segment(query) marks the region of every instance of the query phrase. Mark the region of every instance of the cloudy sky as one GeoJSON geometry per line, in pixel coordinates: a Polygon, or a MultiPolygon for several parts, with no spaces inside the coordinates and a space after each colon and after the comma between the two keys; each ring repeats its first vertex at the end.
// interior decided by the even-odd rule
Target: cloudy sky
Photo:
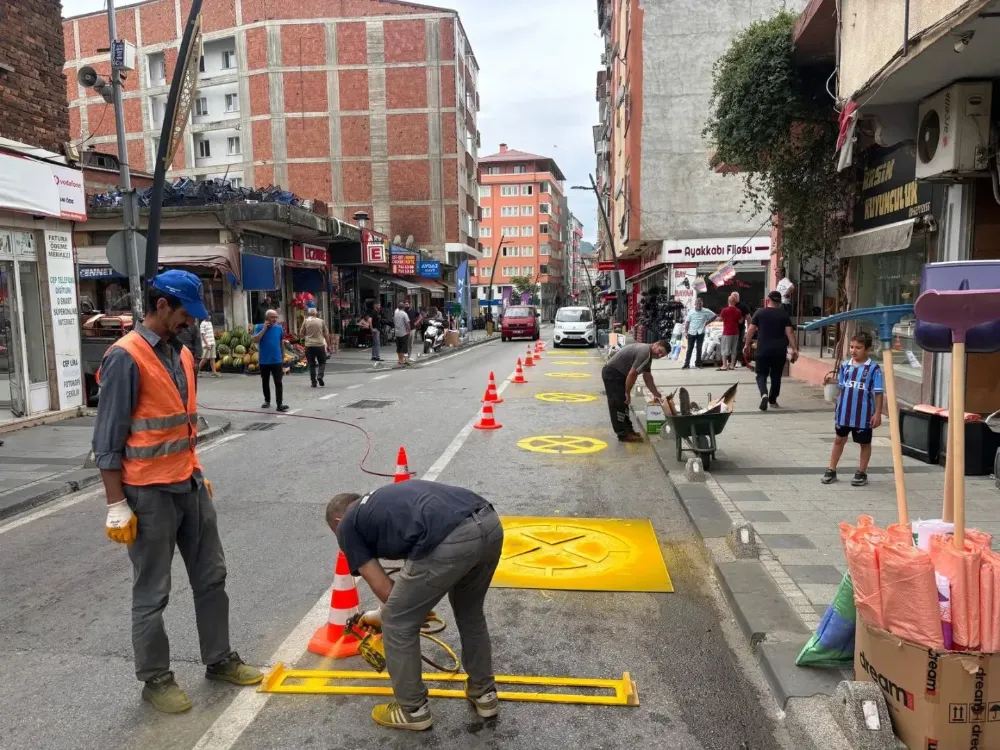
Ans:
{"type": "MultiPolygon", "coordinates": [[[[479,119],[482,142],[481,155],[495,153],[501,141],[513,148],[554,157],[571,185],[589,184],[587,176],[594,168],[591,126],[597,122],[597,105],[594,97],[596,73],[602,48],[596,21],[596,2],[589,0],[443,0],[436,4],[458,10],[480,66],[480,91],[482,108],[479,119]]],[[[593,242],[596,234],[596,203],[591,192],[569,191],[571,209],[584,224],[585,238],[593,242]]],[[[105,0],[63,0],[64,15],[68,16],[103,9],[105,0]]],[[[117,0],[118,7],[132,3],[128,0],[117,0]]]]}

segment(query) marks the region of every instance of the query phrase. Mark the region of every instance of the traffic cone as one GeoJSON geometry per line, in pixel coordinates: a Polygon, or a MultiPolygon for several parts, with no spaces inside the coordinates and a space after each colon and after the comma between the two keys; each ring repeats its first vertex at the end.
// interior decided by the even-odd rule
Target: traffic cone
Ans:
{"type": "Polygon", "coordinates": [[[527,351],[526,356],[524,363],[524,367],[530,367],[535,366],[530,346],[527,351]]]}
{"type": "Polygon", "coordinates": [[[404,481],[409,480],[411,476],[408,466],[408,461],[406,452],[404,447],[400,446],[397,456],[397,463],[393,479],[395,484],[404,481]]]}
{"type": "Polygon", "coordinates": [[[491,403],[485,403],[482,407],[479,421],[474,425],[474,429],[491,430],[500,428],[502,425],[496,422],[494,416],[493,407],[491,403]]]}
{"type": "Polygon", "coordinates": [[[536,343],[536,347],[539,351],[543,351],[546,348],[543,340],[539,339],[536,343]]]}
{"type": "Polygon", "coordinates": [[[518,358],[515,372],[514,376],[510,382],[514,384],[523,384],[528,382],[525,378],[523,372],[521,359],[518,358]]]}
{"type": "Polygon", "coordinates": [[[336,659],[348,658],[359,654],[359,639],[352,634],[344,634],[344,628],[349,618],[359,613],[359,598],[355,582],[344,554],[341,550],[337,557],[329,617],[327,623],[319,627],[308,644],[308,651],[324,657],[336,659]]]}
{"type": "Polygon", "coordinates": [[[540,348],[536,345],[534,352],[533,351],[533,356],[536,361],[542,359],[542,352],[540,348]]]}
{"type": "Polygon", "coordinates": [[[483,399],[483,403],[492,403],[494,404],[503,403],[503,399],[498,394],[495,381],[494,373],[491,371],[489,374],[489,379],[487,388],[483,399]]]}

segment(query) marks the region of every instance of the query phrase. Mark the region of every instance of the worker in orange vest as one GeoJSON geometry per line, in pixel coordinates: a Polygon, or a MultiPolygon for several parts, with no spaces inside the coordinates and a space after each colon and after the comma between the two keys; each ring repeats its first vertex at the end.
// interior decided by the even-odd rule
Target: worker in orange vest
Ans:
{"type": "Polygon", "coordinates": [[[198,424],[193,355],[175,336],[197,320],[207,318],[201,281],[193,273],[171,269],[157,276],[147,288],[145,319],[107,351],[99,373],[100,398],[93,442],[96,464],[101,472],[107,499],[106,533],[111,540],[126,544],[133,567],[132,637],[137,678],[145,683],[141,696],[161,712],[176,713],[191,709],[191,701],[175,681],[169,662],[169,645],[162,618],[170,591],[171,562],[176,545],[185,563],[193,593],[202,659],[207,666],[206,678],[247,686],[261,682],[262,672],[244,663],[230,645],[228,597],[225,588],[226,566],[209,482],[204,478],[196,450],[198,424]]]}

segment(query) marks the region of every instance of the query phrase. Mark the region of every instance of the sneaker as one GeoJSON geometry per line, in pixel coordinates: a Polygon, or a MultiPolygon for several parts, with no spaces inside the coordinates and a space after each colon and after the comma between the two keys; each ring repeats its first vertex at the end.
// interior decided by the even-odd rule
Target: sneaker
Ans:
{"type": "Polygon", "coordinates": [[[690,369],[689,365],[688,364],[684,364],[680,369],[684,370],[686,369],[690,369]]]}
{"type": "Polygon", "coordinates": [[[433,719],[427,703],[415,712],[407,712],[396,701],[385,704],[379,704],[374,707],[371,714],[372,719],[378,724],[385,727],[415,731],[421,731],[429,729],[433,723],[433,719]]]}
{"type": "Polygon", "coordinates": [[[780,406],[776,400],[769,400],[768,402],[770,407],[775,408],[780,408],[780,406]]]}
{"type": "Polygon", "coordinates": [[[759,409],[761,411],[766,411],[768,407],[768,398],[766,395],[762,395],[760,400],[759,409]]]}
{"type": "Polygon", "coordinates": [[[639,443],[644,442],[642,436],[635,432],[631,432],[623,436],[619,436],[619,441],[629,443],[639,443]]]}
{"type": "Polygon", "coordinates": [[[466,697],[473,705],[479,717],[484,718],[492,718],[497,716],[499,711],[499,704],[496,690],[491,690],[478,697],[474,697],[467,694],[466,697]]]}
{"type": "Polygon", "coordinates": [[[310,383],[312,388],[316,388],[317,386],[317,382],[314,381],[310,383]]]}
{"type": "Polygon", "coordinates": [[[232,652],[228,657],[206,668],[206,679],[226,681],[236,685],[246,686],[260,683],[263,679],[263,674],[260,670],[245,664],[236,652],[232,652]]]}
{"type": "Polygon", "coordinates": [[[181,713],[192,709],[192,704],[186,693],[176,683],[173,673],[168,672],[165,676],[148,681],[144,685],[141,695],[143,699],[151,703],[154,708],[164,713],[181,713]]]}
{"type": "Polygon", "coordinates": [[[288,412],[290,408],[287,404],[277,405],[276,411],[281,413],[288,412]]]}
{"type": "Polygon", "coordinates": [[[270,402],[265,402],[261,405],[260,409],[269,409],[272,407],[271,406],[270,402]]]}
{"type": "Polygon", "coordinates": [[[859,487],[864,486],[868,484],[868,478],[867,473],[863,472],[859,470],[860,471],[856,471],[851,481],[851,485],[855,487],[859,487]]]}
{"type": "Polygon", "coordinates": [[[831,469],[827,469],[824,473],[821,479],[821,483],[825,484],[829,484],[833,483],[837,481],[837,474],[835,470],[831,469]]]}
{"type": "Polygon", "coordinates": [[[318,378],[318,385],[321,387],[325,387],[325,383],[323,378],[318,378]]]}

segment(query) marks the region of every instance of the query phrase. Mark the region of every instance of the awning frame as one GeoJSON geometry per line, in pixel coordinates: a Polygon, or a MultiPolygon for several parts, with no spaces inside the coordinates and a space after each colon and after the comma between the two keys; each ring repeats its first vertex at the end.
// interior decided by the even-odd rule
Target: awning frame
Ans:
{"type": "Polygon", "coordinates": [[[842,259],[874,255],[895,252],[905,249],[911,244],[913,232],[919,219],[913,218],[879,227],[860,231],[840,237],[838,257],[842,259]]]}

